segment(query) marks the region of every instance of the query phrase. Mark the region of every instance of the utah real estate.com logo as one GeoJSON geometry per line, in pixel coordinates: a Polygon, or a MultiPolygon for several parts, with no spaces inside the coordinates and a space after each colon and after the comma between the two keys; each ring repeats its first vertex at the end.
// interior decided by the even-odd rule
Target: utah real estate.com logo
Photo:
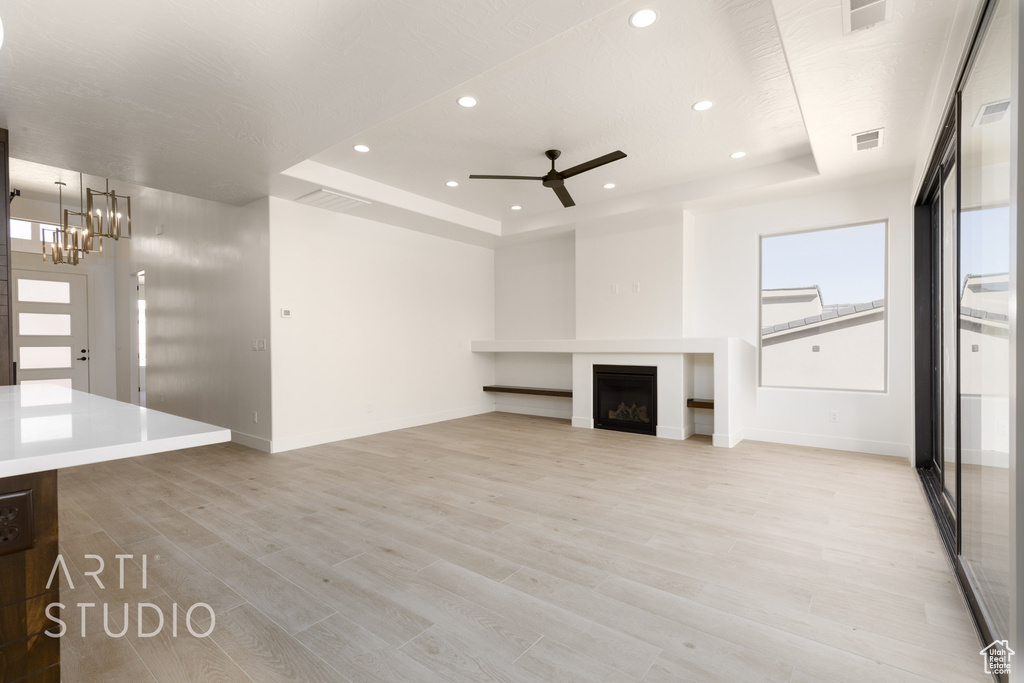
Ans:
{"type": "Polygon", "coordinates": [[[985,674],[992,674],[1009,675],[1011,672],[1011,657],[1016,654],[1009,646],[1007,640],[996,640],[980,651],[980,653],[985,659],[985,674]]]}
{"type": "MultiPolygon", "coordinates": [[[[205,638],[213,632],[217,620],[213,608],[208,604],[200,602],[192,605],[186,610],[173,603],[169,620],[172,637],[179,637],[179,610],[184,611],[184,620],[188,633],[197,638],[205,638]],[[198,609],[209,613],[209,625],[204,631],[193,627],[193,613],[198,609]]],[[[136,608],[137,637],[150,638],[160,634],[166,624],[164,612],[157,604],[139,601],[136,608]],[[147,610],[158,620],[155,626],[144,627],[144,614],[147,610]]],[[[118,632],[110,629],[110,603],[102,602],[103,628],[108,637],[120,638],[126,635],[129,627],[129,603],[123,603],[123,628],[118,632]]],[[[64,603],[54,602],[47,605],[45,612],[47,618],[58,626],[57,632],[45,631],[46,635],[55,638],[63,637],[68,629],[66,622],[53,614],[53,609],[66,610],[64,603]]],[[[100,576],[105,568],[105,561],[100,555],[86,554],[83,559],[96,562],[96,570],[82,572],[84,576],[93,578],[99,591],[107,590],[100,576]]],[[[60,569],[68,588],[74,590],[74,584],[62,555],[58,554],[46,585],[49,590],[60,569]]],[[[96,603],[79,602],[76,606],[80,611],[81,637],[87,637],[87,613],[89,609],[98,607],[96,603]]],[[[118,554],[118,583],[121,590],[125,589],[125,560],[132,560],[135,556],[128,554],[118,554]]],[[[148,557],[144,553],[141,557],[141,588],[147,590],[147,577],[148,557]]]]}

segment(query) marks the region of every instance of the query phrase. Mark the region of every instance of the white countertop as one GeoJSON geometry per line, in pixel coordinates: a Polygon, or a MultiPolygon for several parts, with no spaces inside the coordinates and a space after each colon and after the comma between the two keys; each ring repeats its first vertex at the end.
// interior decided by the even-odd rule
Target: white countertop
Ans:
{"type": "Polygon", "coordinates": [[[230,441],[230,430],[51,384],[0,386],[0,478],[230,441]]]}

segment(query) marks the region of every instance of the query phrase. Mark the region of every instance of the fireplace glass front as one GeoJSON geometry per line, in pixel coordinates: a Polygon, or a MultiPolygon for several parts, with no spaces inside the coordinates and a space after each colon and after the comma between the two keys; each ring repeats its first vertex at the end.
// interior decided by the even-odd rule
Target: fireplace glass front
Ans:
{"type": "Polygon", "coordinates": [[[596,428],[655,435],[657,423],[657,367],[648,366],[593,365],[594,422],[596,428]]]}

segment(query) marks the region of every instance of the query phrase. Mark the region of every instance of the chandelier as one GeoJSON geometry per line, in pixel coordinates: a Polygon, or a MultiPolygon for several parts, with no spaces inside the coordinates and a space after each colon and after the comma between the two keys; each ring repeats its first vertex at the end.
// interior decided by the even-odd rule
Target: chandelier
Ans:
{"type": "Polygon", "coordinates": [[[84,187],[83,176],[80,172],[80,212],[63,208],[62,190],[66,183],[56,180],[59,196],[58,224],[50,230],[41,226],[42,252],[44,262],[48,260],[55,264],[78,265],[83,257],[90,253],[103,253],[103,239],[129,239],[131,235],[131,207],[130,196],[117,194],[109,188],[109,178],[104,192],[84,187]],[[123,214],[118,201],[123,200],[123,214]]]}
{"type": "Polygon", "coordinates": [[[86,220],[86,226],[94,237],[118,240],[123,237],[127,239],[131,237],[131,205],[130,196],[117,194],[109,188],[109,179],[107,179],[105,192],[101,192],[90,188],[86,190],[87,203],[86,220]],[[124,200],[124,215],[119,210],[118,200],[124,200]],[[97,208],[96,198],[100,198],[101,208],[97,208]]]}

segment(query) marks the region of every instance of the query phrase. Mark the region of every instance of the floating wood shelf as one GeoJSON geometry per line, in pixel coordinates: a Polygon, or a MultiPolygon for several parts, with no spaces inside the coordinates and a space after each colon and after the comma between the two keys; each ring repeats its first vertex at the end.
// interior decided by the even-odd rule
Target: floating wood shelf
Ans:
{"type": "Polygon", "coordinates": [[[687,400],[686,404],[688,408],[714,409],[714,399],[701,399],[691,398],[687,400]]]}
{"type": "Polygon", "coordinates": [[[543,388],[495,385],[482,386],[485,392],[520,394],[572,398],[573,394],[572,390],[543,388]]]}

